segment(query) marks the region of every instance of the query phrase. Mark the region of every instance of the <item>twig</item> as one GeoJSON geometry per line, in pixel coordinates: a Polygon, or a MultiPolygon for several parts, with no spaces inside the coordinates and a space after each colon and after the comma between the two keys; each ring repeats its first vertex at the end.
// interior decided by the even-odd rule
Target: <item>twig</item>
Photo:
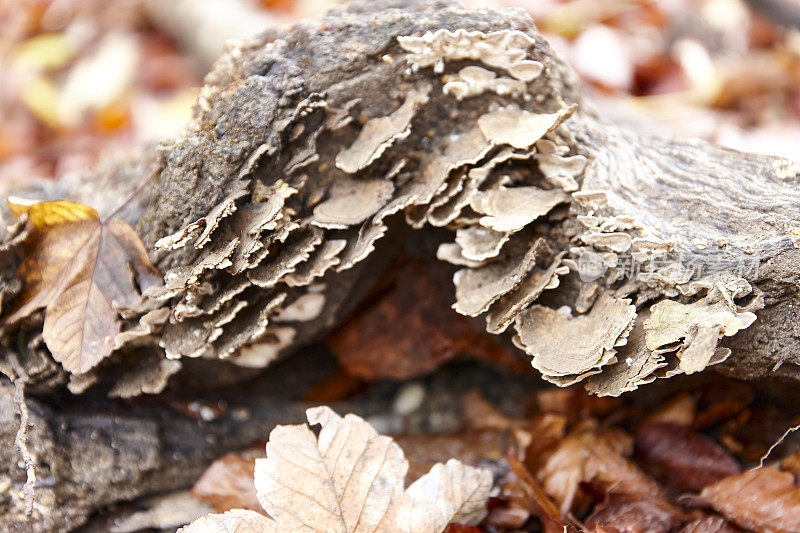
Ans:
{"type": "Polygon", "coordinates": [[[29,415],[27,405],[25,401],[25,390],[26,380],[24,371],[15,354],[10,359],[16,378],[12,380],[15,388],[14,393],[14,402],[20,417],[20,424],[15,437],[15,446],[22,456],[25,465],[26,473],[26,481],[23,487],[23,491],[25,506],[25,516],[30,517],[33,511],[34,494],[36,481],[35,463],[27,447],[27,431],[29,423],[29,415]]]}
{"type": "Polygon", "coordinates": [[[758,468],[762,468],[765,461],[776,447],[783,442],[786,437],[791,433],[799,429],[800,429],[800,423],[798,425],[788,428],[776,442],[772,444],[765,454],[761,457],[758,468]]]}

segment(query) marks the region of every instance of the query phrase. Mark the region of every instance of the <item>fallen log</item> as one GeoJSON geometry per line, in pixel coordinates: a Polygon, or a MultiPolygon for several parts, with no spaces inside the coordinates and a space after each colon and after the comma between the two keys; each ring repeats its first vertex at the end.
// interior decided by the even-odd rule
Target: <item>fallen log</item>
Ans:
{"type": "MultiPolygon", "coordinates": [[[[75,393],[94,386],[124,398],[163,391],[170,379],[214,385],[245,379],[338,325],[381,274],[394,242],[409,239],[405,226],[418,229],[419,239],[438,244],[436,256],[459,267],[454,276],[456,312],[485,319],[488,332],[510,336],[544,379],[562,386],[580,382],[597,394],[618,395],[662,377],[699,372],[710,365],[738,377],[800,377],[800,328],[794,314],[800,302],[800,168],[785,159],[734,152],[702,142],[660,139],[623,130],[603,120],[584,96],[574,74],[553,52],[525,13],[514,10],[467,11],[448,1],[410,2],[384,0],[356,2],[286,31],[272,30],[233,45],[208,74],[186,135],[123,162],[111,162],[81,183],[61,183],[26,195],[37,200],[64,196],[111,214],[128,191],[136,193],[115,216],[133,225],[150,257],[163,274],[163,284],[141,288],[144,302],[124,311],[112,355],[76,372],[55,361],[42,334],[46,311],[39,310],[3,326],[3,372],[35,394],[51,394],[67,385],[75,393]],[[220,374],[220,358],[230,370],[220,374]]],[[[32,227],[22,217],[5,232],[0,259],[2,310],[13,309],[26,289],[18,274],[32,227]]],[[[33,405],[28,442],[41,470],[73,432],[52,432],[60,411],[33,405]]],[[[187,483],[183,476],[141,486],[136,495],[187,483]]],[[[92,427],[93,415],[76,413],[68,427],[92,427]]],[[[231,428],[237,443],[254,437],[252,426],[231,428]]],[[[9,414],[2,427],[6,440],[16,434],[18,421],[9,414]]],[[[60,520],[49,506],[37,523],[44,529],[60,520]]],[[[6,446],[7,474],[15,479],[21,471],[6,446]]],[[[22,500],[11,498],[6,516],[18,516],[22,500]]],[[[206,460],[223,449],[215,445],[197,452],[206,460]]],[[[101,425],[116,424],[117,407],[111,407],[101,425]]],[[[132,453],[141,444],[132,438],[118,453],[132,453]]],[[[155,427],[134,424],[136,435],[153,434],[155,427]]],[[[134,494],[111,491],[103,503],[134,494]]],[[[262,427],[282,419],[259,420],[262,427]]]]}

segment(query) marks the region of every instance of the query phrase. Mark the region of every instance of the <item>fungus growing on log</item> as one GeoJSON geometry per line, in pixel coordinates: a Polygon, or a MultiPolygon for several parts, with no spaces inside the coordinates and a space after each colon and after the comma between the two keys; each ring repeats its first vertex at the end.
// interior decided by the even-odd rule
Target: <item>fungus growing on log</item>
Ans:
{"type": "MultiPolygon", "coordinates": [[[[398,14],[398,25],[387,27],[379,16],[374,29],[358,16],[347,24],[372,70],[358,77],[346,67],[351,56],[330,57],[316,52],[339,30],[324,32],[303,48],[306,59],[328,74],[304,74],[302,85],[291,91],[301,29],[271,33],[237,45],[213,67],[186,137],[164,147],[153,193],[136,200],[138,229],[164,277],[164,286],[146,289],[141,309],[127,312],[115,348],[121,353],[147,345],[170,358],[236,359],[246,346],[261,344],[286,352],[319,336],[355,304],[365,269],[380,241],[393,238],[392,224],[402,216],[413,228],[443,227],[453,233],[452,242],[440,242],[437,256],[462,268],[454,273],[455,311],[472,316],[486,314],[487,331],[500,335],[516,320],[520,342],[534,355],[533,366],[562,383],[619,366],[614,347],[639,313],[649,311],[641,355],[673,348],[680,362],[672,372],[695,372],[724,359],[719,339],[753,327],[762,300],[742,292],[708,305],[717,277],[751,283],[788,276],[797,251],[789,228],[796,227],[796,172],[792,165],[774,158],[740,155],[702,144],[655,140],[619,130],[599,120],[585,104],[568,68],[552,53],[525,15],[486,11],[475,14],[453,6],[429,8],[422,2],[398,14]],[[635,313],[609,314],[609,331],[620,333],[589,354],[580,335],[565,335],[554,352],[541,349],[526,332],[536,317],[549,317],[555,335],[603,314],[603,305],[629,298],[635,313]],[[675,216],[672,207],[701,186],[710,191],[695,209],[708,215],[706,225],[675,216]],[[767,190],[777,206],[773,211],[778,223],[763,224],[753,207],[767,190]],[[676,150],[697,155],[691,177],[669,162],[676,150]],[[542,296],[574,307],[572,320],[536,302],[542,296]],[[746,250],[762,260],[753,273],[736,271],[746,250]],[[761,176],[762,184],[734,190],[731,184],[745,174],[761,176]],[[711,309],[685,327],[675,325],[676,318],[702,309],[711,309]],[[699,241],[726,241],[726,248],[696,246],[699,241]],[[274,322],[294,333],[270,337],[274,322]],[[752,299],[749,310],[740,313],[735,299],[752,299]],[[258,73],[258,64],[273,64],[268,77],[258,73]],[[453,96],[470,104],[455,113],[453,96]],[[720,205],[728,206],[728,217],[714,217],[720,205]],[[670,197],[667,207],[655,201],[653,194],[670,197]],[[372,90],[390,79],[390,90],[372,90]],[[414,9],[429,14],[418,22],[414,9]],[[638,168],[649,168],[643,181],[638,168]],[[723,172],[727,180],[710,181],[723,172]]],[[[758,361],[776,358],[750,342],[727,360],[730,370],[747,376],[765,373],[758,361]]],[[[20,223],[10,226],[3,240],[9,265],[27,238],[20,223]]],[[[617,389],[593,376],[594,390],[617,395],[642,379],[631,377],[617,389]]],[[[7,270],[3,301],[15,299],[14,270],[7,270]]],[[[35,318],[15,328],[35,335],[39,326],[35,318]]],[[[98,365],[127,367],[125,356],[98,365]]],[[[781,360],[796,356],[781,351],[781,360]]]]}
{"type": "MultiPolygon", "coordinates": [[[[699,371],[712,364],[738,377],[777,375],[800,381],[800,339],[793,316],[800,303],[800,248],[796,247],[800,180],[797,166],[780,158],[739,153],[697,141],[666,140],[624,130],[602,120],[584,100],[575,77],[522,11],[466,10],[448,1],[410,1],[400,10],[395,0],[363,1],[332,10],[325,18],[232,44],[208,75],[187,133],[131,165],[97,170],[94,181],[133,191],[153,170],[154,184],[138,193],[124,212],[163,275],[163,286],[143,289],[142,306],[119,311],[122,325],[113,354],[71,385],[75,391],[105,383],[116,398],[161,391],[168,380],[229,366],[238,380],[328,333],[353,310],[386,269],[390,245],[408,237],[407,225],[435,243],[435,257],[454,264],[455,312],[484,317],[489,334],[516,335],[521,352],[546,379],[563,386],[579,381],[596,394],[618,395],[658,378],[699,371]],[[505,75],[516,82],[500,91],[505,75]]],[[[54,361],[41,337],[43,314],[37,312],[14,324],[3,324],[1,371],[13,379],[24,377],[31,390],[50,392],[69,386],[70,373],[54,361]]],[[[21,293],[24,281],[16,274],[28,240],[24,220],[13,221],[0,246],[0,301],[6,314],[21,293]]],[[[73,513],[76,517],[115,497],[97,488],[73,513]]],[[[51,190],[27,192],[32,200],[63,194],[54,183],[51,190]]],[[[68,192],[77,202],[93,203],[83,188],[68,192]]],[[[158,489],[170,485],[161,474],[150,472],[158,489]]]]}

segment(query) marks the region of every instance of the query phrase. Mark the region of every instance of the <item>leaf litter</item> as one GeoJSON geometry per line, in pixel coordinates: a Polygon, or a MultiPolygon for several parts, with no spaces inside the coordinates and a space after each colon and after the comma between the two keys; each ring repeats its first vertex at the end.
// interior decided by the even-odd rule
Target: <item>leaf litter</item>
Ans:
{"type": "MultiPolygon", "coordinates": [[[[543,532],[671,532],[799,531],[800,523],[800,487],[796,481],[800,452],[758,469],[751,447],[737,448],[731,423],[742,414],[725,410],[732,395],[742,396],[735,382],[711,378],[689,394],[685,392],[660,393],[654,398],[596,398],[577,388],[536,390],[524,416],[507,416],[474,389],[462,398],[462,428],[452,433],[397,434],[393,439],[379,435],[355,414],[340,417],[326,407],[309,410],[309,421],[323,426],[317,437],[307,426],[278,426],[270,436],[266,459],[253,459],[257,453],[250,449],[235,460],[230,454],[212,465],[193,489],[193,494],[220,512],[194,522],[183,532],[251,531],[384,531],[378,517],[397,516],[406,526],[393,525],[393,531],[543,532]],[[443,489],[456,479],[469,480],[480,488],[479,510],[466,521],[456,510],[465,490],[443,489]],[[454,476],[450,471],[473,472],[484,468],[485,486],[471,475],[454,476]],[[354,518],[363,509],[372,511],[353,530],[354,518]],[[437,504],[429,500],[436,493],[450,499],[437,504]],[[335,469],[323,468],[334,456],[335,469]],[[201,492],[209,487],[221,488],[206,495],[201,492]],[[254,494],[262,508],[252,508],[254,494]],[[345,491],[340,486],[352,474],[345,491]],[[253,484],[255,489],[241,490],[248,483],[253,484]]],[[[763,453],[782,432],[765,431],[757,448],[763,453]]],[[[759,404],[751,396],[741,409],[757,411],[759,404]]]]}

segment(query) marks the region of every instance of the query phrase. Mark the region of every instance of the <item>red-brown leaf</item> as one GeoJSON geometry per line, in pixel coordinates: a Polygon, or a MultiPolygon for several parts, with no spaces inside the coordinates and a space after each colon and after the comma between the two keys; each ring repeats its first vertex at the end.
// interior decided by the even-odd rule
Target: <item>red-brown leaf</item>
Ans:
{"type": "Polygon", "coordinates": [[[741,471],[739,463],[723,448],[711,439],[684,426],[670,423],[651,423],[640,428],[635,437],[636,456],[647,466],[648,471],[661,480],[667,487],[682,491],[700,491],[706,486],[741,471]]]}
{"type": "Polygon", "coordinates": [[[773,467],[765,467],[728,477],[704,489],[700,496],[707,501],[721,514],[742,527],[758,531],[791,532],[800,531],[800,490],[792,474],[773,467]]]}
{"type": "Polygon", "coordinates": [[[653,498],[642,498],[634,501],[628,500],[613,501],[594,510],[584,523],[590,531],[600,525],[608,530],[623,533],[638,533],[642,532],[655,533],[667,533],[680,526],[683,519],[683,513],[679,508],[661,499],[653,498]]]}
{"type": "Polygon", "coordinates": [[[215,511],[222,512],[232,509],[247,509],[262,513],[264,512],[256,497],[256,492],[253,480],[255,467],[255,459],[263,455],[263,448],[255,448],[241,453],[231,452],[213,462],[195,483],[191,491],[193,496],[213,507],[215,511]]]}

